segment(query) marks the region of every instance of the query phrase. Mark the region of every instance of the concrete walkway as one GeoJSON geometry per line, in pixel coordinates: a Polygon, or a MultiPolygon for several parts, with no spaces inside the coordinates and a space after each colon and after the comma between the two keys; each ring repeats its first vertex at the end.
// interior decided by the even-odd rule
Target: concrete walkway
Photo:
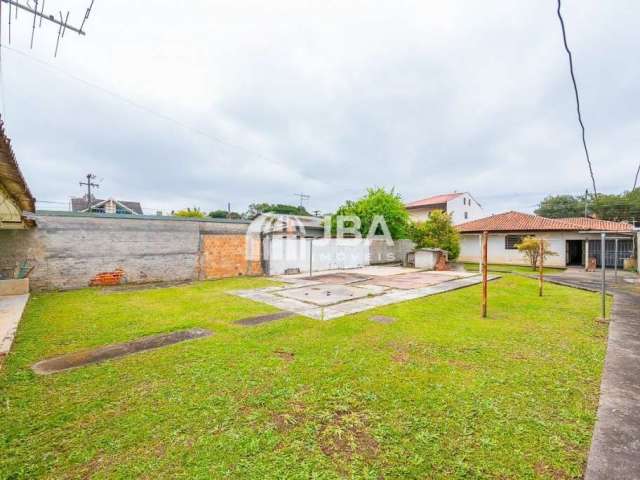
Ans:
{"type": "Polygon", "coordinates": [[[29,297],[28,293],[23,295],[0,296],[0,359],[9,352],[20,320],[24,309],[29,297]]]}
{"type": "MultiPolygon", "coordinates": [[[[640,285],[629,282],[637,277],[626,273],[619,276],[618,283],[613,283],[613,272],[607,272],[608,282],[607,292],[614,294],[614,301],[609,332],[607,351],[601,387],[600,404],[585,476],[586,480],[609,480],[640,479],[640,285]]],[[[570,268],[565,274],[549,276],[547,280],[589,290],[600,291],[601,272],[590,273],[570,268]]]]}

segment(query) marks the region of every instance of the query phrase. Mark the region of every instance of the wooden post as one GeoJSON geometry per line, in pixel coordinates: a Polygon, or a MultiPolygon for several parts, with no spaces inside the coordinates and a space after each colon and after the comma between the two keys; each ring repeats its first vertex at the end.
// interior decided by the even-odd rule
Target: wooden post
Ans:
{"type": "Polygon", "coordinates": [[[487,317],[488,277],[488,233],[486,230],[482,235],[482,317],[485,318],[487,317]]]}
{"type": "Polygon", "coordinates": [[[540,238],[539,243],[539,296],[542,298],[543,294],[544,272],[543,274],[544,268],[544,255],[545,251],[544,246],[544,239],[540,238]]]}

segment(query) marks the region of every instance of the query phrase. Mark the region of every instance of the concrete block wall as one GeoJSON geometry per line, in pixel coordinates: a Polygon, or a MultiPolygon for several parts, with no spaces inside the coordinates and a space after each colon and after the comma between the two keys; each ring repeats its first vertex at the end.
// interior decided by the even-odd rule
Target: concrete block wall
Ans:
{"type": "Polygon", "coordinates": [[[373,265],[379,264],[403,262],[407,254],[415,249],[415,245],[412,241],[407,239],[403,240],[394,240],[393,245],[388,245],[386,241],[379,239],[372,239],[370,242],[370,264],[373,265]]]}
{"type": "Polygon", "coordinates": [[[86,287],[97,273],[114,271],[118,268],[124,269],[127,282],[177,281],[198,279],[200,275],[200,262],[201,236],[208,234],[244,234],[249,226],[246,222],[223,222],[211,220],[189,220],[166,217],[123,217],[104,215],[76,215],[61,212],[57,213],[40,213],[36,215],[37,227],[29,230],[0,231],[0,272],[10,278],[16,265],[25,260],[35,267],[30,276],[32,290],[72,289],[86,287]]]}

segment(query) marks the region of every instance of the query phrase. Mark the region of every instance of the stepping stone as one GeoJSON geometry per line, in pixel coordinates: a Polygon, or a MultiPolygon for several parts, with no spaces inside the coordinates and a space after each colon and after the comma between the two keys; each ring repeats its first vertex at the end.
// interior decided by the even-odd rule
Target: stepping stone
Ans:
{"type": "Polygon", "coordinates": [[[234,323],[239,325],[246,326],[253,326],[289,317],[294,315],[294,313],[286,311],[276,313],[245,318],[235,321],[234,323]]]}
{"type": "Polygon", "coordinates": [[[379,315],[378,315],[368,318],[372,321],[382,324],[390,324],[395,322],[396,318],[395,317],[391,317],[379,315]]]}
{"type": "Polygon", "coordinates": [[[188,340],[206,337],[213,335],[211,331],[198,328],[144,337],[140,339],[124,343],[116,344],[98,348],[93,350],[73,353],[41,361],[33,365],[32,369],[35,373],[43,375],[54,373],[82,366],[128,355],[138,352],[157,348],[174,344],[188,340]]]}

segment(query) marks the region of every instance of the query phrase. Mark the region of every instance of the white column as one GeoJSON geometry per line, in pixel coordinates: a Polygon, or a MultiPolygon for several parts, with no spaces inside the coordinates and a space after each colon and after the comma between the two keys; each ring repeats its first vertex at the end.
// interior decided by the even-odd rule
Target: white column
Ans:
{"type": "Polygon", "coordinates": [[[589,269],[588,268],[589,262],[589,240],[588,237],[585,241],[585,270],[589,269]]]}

